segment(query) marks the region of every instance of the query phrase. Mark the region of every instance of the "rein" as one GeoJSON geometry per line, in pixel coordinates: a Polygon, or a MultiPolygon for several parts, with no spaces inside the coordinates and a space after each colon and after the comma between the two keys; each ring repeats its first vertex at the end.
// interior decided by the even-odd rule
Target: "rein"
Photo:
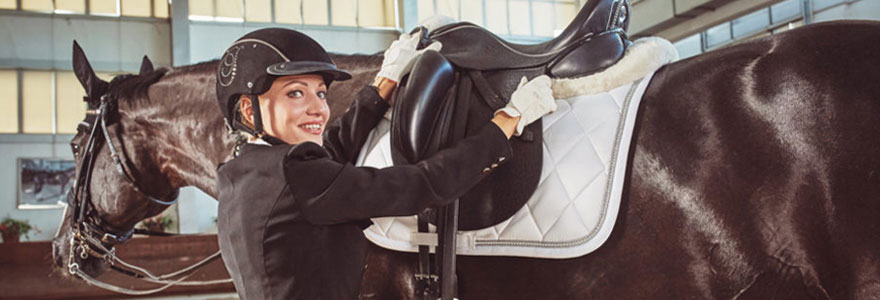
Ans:
{"type": "Polygon", "coordinates": [[[80,124],[89,128],[90,134],[83,153],[82,161],[84,169],[80,170],[74,185],[74,192],[68,202],[72,208],[71,227],[74,231],[69,241],[68,273],[77,276],[90,284],[107,290],[130,295],[145,295],[158,292],[175,285],[212,285],[232,282],[232,278],[206,281],[185,281],[195,270],[221,257],[219,251],[187,267],[167,274],[155,275],[144,268],[129,263],[116,256],[114,245],[126,242],[135,234],[170,236],[175,234],[162,233],[133,228],[126,231],[114,230],[96,214],[96,210],[91,199],[90,183],[93,170],[102,141],[98,136],[102,135],[118,172],[122,174],[133,189],[157,204],[168,206],[176,204],[179,193],[178,188],[169,194],[166,200],[155,198],[138,189],[137,181],[125,165],[125,154],[117,150],[108,130],[106,118],[108,113],[115,108],[115,103],[110,100],[107,93],[100,98],[100,105],[96,110],[87,112],[87,120],[80,124]],[[101,259],[108,263],[111,269],[123,274],[148,282],[163,285],[154,289],[138,290],[125,288],[97,280],[82,271],[80,265],[75,260],[77,256],[84,260],[90,257],[101,259]],[[95,118],[90,124],[88,118],[95,118]]]}

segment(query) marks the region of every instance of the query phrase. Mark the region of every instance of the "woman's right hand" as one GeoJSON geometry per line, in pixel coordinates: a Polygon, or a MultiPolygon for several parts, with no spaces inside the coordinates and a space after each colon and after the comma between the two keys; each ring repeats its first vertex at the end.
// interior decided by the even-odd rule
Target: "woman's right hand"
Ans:
{"type": "Polygon", "coordinates": [[[384,56],[382,66],[377,76],[389,79],[395,83],[399,83],[402,77],[409,73],[416,58],[422,54],[426,50],[440,51],[443,45],[439,42],[434,42],[421,50],[416,50],[421,38],[421,30],[410,34],[405,33],[400,35],[399,39],[393,42],[388,49],[384,52],[384,56]]]}
{"type": "Polygon", "coordinates": [[[505,107],[496,111],[495,116],[492,121],[502,129],[509,138],[512,134],[518,136],[522,134],[524,127],[532,123],[547,114],[556,110],[557,106],[552,94],[551,81],[547,75],[541,75],[529,81],[524,76],[518,87],[511,96],[511,99],[505,107]],[[515,118],[517,122],[513,122],[515,118]]]}

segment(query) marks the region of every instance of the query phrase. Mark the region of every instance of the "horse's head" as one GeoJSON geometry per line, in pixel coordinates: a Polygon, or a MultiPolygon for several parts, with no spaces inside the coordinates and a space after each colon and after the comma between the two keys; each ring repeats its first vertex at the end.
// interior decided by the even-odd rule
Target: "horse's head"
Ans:
{"type": "Polygon", "coordinates": [[[68,205],[60,228],[53,242],[53,255],[56,266],[63,268],[65,274],[84,274],[93,276],[103,271],[107,257],[113,255],[113,246],[129,239],[136,223],[145,218],[156,215],[168,207],[177,198],[177,189],[163,174],[162,167],[156,163],[156,156],[152,149],[156,134],[146,126],[141,125],[144,107],[131,103],[148,101],[138,98],[148,98],[144,81],[156,82],[164,71],[155,71],[146,56],[139,75],[119,75],[109,83],[97,77],[79,45],[74,42],[73,57],[74,72],[85,90],[88,109],[84,120],[79,123],[76,134],[70,143],[76,162],[76,178],[75,185],[68,194],[68,205]]]}

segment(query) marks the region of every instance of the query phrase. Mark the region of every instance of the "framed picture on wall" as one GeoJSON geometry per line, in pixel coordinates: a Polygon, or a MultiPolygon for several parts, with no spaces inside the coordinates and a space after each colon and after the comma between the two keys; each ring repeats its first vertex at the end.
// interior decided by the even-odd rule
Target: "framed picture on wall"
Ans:
{"type": "Polygon", "coordinates": [[[66,204],[66,194],[73,186],[75,179],[75,161],[70,159],[18,158],[18,209],[40,209],[64,207],[66,204]]]}

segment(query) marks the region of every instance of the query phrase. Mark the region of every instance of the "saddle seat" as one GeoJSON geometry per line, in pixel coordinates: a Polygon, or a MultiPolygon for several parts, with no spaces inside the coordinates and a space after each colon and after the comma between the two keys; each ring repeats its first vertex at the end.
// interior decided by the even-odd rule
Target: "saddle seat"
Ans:
{"type": "Polygon", "coordinates": [[[617,61],[628,43],[624,32],[628,22],[627,15],[628,8],[626,0],[591,0],[582,9],[573,21],[559,36],[540,44],[519,44],[506,41],[486,29],[472,23],[464,22],[446,25],[437,29],[431,33],[429,39],[433,41],[440,41],[443,46],[440,52],[456,66],[468,69],[484,71],[489,70],[527,68],[546,65],[552,70],[563,58],[573,56],[568,54],[579,48],[588,48],[578,52],[578,61],[569,63],[577,64],[581,74],[564,74],[564,77],[583,76],[583,70],[603,66],[617,61]]]}

